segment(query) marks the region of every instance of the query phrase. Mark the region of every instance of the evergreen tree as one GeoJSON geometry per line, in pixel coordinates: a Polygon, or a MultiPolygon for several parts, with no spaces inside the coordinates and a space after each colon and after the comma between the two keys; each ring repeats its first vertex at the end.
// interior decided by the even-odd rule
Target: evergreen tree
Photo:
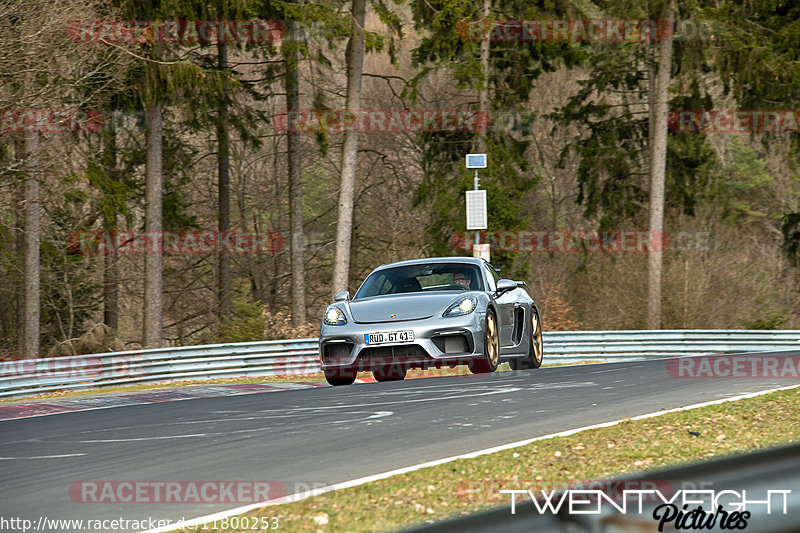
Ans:
{"type": "MultiPolygon", "coordinates": [[[[531,115],[524,110],[533,84],[540,74],[553,71],[561,65],[574,65],[582,53],[569,43],[536,40],[507,43],[492,42],[491,20],[511,18],[518,19],[541,19],[564,18],[571,4],[567,2],[546,2],[496,1],[487,6],[483,1],[461,2],[453,0],[421,1],[412,4],[416,28],[425,35],[412,55],[420,70],[410,84],[409,97],[418,98],[424,80],[434,72],[444,70],[455,79],[458,89],[477,91],[478,107],[485,106],[489,117],[479,115],[477,123],[488,127],[471,131],[422,133],[419,137],[423,152],[424,178],[415,196],[417,205],[429,203],[434,217],[426,224],[432,252],[436,255],[451,254],[451,237],[465,227],[464,191],[472,188],[472,173],[464,168],[464,155],[485,148],[489,166],[482,174],[481,186],[487,191],[489,226],[494,229],[518,229],[525,224],[519,213],[522,195],[537,183],[538,177],[532,171],[525,153],[531,143],[524,133],[509,131],[501,121],[491,127],[492,119],[504,115],[531,115]],[[475,21],[483,21],[484,35],[474,35],[475,21]]],[[[511,255],[493,254],[492,262],[507,267],[511,266],[511,255]]]]}

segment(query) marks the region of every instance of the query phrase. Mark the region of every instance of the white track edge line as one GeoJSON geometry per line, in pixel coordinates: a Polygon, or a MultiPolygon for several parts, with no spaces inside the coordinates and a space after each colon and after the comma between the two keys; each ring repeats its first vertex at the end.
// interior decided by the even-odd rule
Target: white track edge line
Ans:
{"type": "Polygon", "coordinates": [[[469,459],[518,447],[542,440],[571,435],[587,430],[615,426],[627,420],[641,420],[675,412],[685,411],[728,402],[751,398],[771,393],[800,387],[800,384],[796,384],[732,397],[709,401],[682,407],[664,410],[609,422],[591,425],[542,436],[527,439],[446,458],[427,462],[382,473],[363,477],[295,494],[289,496],[248,505],[145,531],[140,533],[161,533],[191,526],[195,526],[241,514],[257,508],[294,502],[329,492],[353,487],[371,482],[462,459],[469,459]]]}
{"type": "MultiPolygon", "coordinates": [[[[541,369],[547,369],[588,366],[607,364],[634,363],[679,358],[722,356],[759,355],[764,355],[789,351],[797,351],[796,347],[790,349],[759,352],[713,353],[690,354],[658,358],[644,359],[636,361],[605,361],[586,363],[568,363],[551,366],[544,364],[541,369]]],[[[139,403],[120,405],[99,406],[67,411],[60,411],[48,413],[38,413],[31,415],[2,419],[0,422],[17,420],[94,410],[143,405],[149,405],[153,403],[163,403],[174,401],[197,399],[206,397],[186,398],[161,402],[139,403]]],[[[60,397],[54,398],[43,398],[38,401],[27,401],[17,404],[9,404],[9,406],[14,405],[45,403],[49,400],[59,401],[60,397]]],[[[255,391],[232,395],[253,394],[272,391],[255,391]]],[[[364,382],[357,379],[355,383],[365,384],[374,383],[371,381],[364,382]]],[[[455,375],[453,376],[430,376],[433,377],[461,377],[465,375],[455,375]]],[[[170,390],[178,389],[181,387],[164,387],[170,390]]],[[[101,390],[100,394],[113,394],[112,392],[104,393],[101,390]]],[[[286,390],[307,390],[305,389],[282,389],[286,390]]],[[[296,382],[275,382],[279,383],[298,383],[296,382]]],[[[15,401],[13,398],[2,398],[15,401]]],[[[6,407],[1,403],[0,407],[6,407]]]]}
{"type": "MultiPolygon", "coordinates": [[[[239,396],[275,392],[279,392],[297,390],[307,390],[307,388],[300,388],[296,389],[286,389],[270,390],[238,392],[234,394],[215,396],[201,396],[170,399],[161,401],[149,402],[137,402],[125,404],[113,405],[90,406],[85,408],[78,408],[71,410],[57,411],[46,413],[38,413],[11,418],[7,418],[0,420],[1,422],[56,415],[115,408],[158,404],[189,400],[239,396]]],[[[46,404],[50,401],[73,401],[56,398],[46,398],[39,401],[33,402],[27,402],[16,404],[9,404],[8,407],[19,405],[25,405],[46,404]]],[[[179,386],[166,388],[170,391],[181,390],[179,386]]],[[[142,393],[134,393],[134,395],[139,394],[151,394],[147,392],[142,393]]],[[[76,400],[84,399],[77,396],[76,400]]],[[[8,406],[0,405],[0,408],[8,406]]],[[[110,395],[115,393],[106,393],[110,395]]],[[[307,387],[310,388],[318,388],[316,387],[307,387]]],[[[59,406],[56,402],[54,405],[59,406]]]]}

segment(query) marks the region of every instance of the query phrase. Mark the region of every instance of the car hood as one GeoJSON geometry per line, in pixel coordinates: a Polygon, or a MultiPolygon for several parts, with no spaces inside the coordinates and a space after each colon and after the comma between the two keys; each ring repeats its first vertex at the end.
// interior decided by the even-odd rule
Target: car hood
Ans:
{"type": "Polygon", "coordinates": [[[385,295],[350,301],[349,306],[355,323],[376,323],[423,319],[431,317],[438,313],[442,313],[448,304],[468,293],[451,291],[443,291],[428,293],[416,293],[396,295],[385,295]]]}

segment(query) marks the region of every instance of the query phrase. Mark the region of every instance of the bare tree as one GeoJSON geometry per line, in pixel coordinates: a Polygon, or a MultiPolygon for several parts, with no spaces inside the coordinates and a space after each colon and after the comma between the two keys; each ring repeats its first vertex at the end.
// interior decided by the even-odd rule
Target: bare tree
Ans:
{"type": "MultiPolygon", "coordinates": [[[[146,153],[145,232],[154,244],[161,241],[157,240],[162,231],[162,192],[163,186],[162,163],[162,105],[158,103],[150,103],[145,106],[146,153]]],[[[158,246],[154,245],[145,253],[143,316],[143,343],[146,348],[162,347],[162,311],[163,307],[162,296],[162,254],[158,246]]]]}
{"type": "MultiPolygon", "coordinates": [[[[118,330],[119,314],[119,260],[116,254],[104,254],[103,283],[103,298],[104,322],[112,331],[115,336],[118,330]]],[[[115,117],[115,110],[112,106],[108,119],[110,123],[103,135],[103,165],[105,173],[113,180],[118,179],[119,175],[117,168],[117,141],[115,117]]],[[[105,212],[103,224],[105,231],[113,231],[117,229],[117,213],[105,212]]]]}
{"type": "Polygon", "coordinates": [[[33,128],[27,128],[23,136],[15,141],[14,171],[20,171],[19,195],[15,195],[15,245],[20,257],[21,286],[15,295],[18,333],[17,353],[27,357],[34,357],[40,354],[41,331],[42,277],[40,257],[42,226],[47,224],[42,205],[52,184],[51,152],[58,144],[53,136],[40,136],[40,127],[48,127],[47,114],[55,109],[89,109],[98,102],[98,95],[119,81],[122,68],[118,52],[102,50],[71,39],[70,27],[75,21],[96,19],[100,11],[108,14],[109,5],[102,0],[66,0],[56,3],[46,0],[7,0],[0,3],[0,80],[0,109],[15,109],[42,113],[33,128]]]}
{"type": "MultiPolygon", "coordinates": [[[[299,132],[289,128],[287,137],[289,198],[290,212],[292,291],[292,326],[299,326],[306,321],[306,307],[304,261],[303,197],[303,190],[301,166],[299,132]]],[[[286,102],[287,114],[299,111],[300,99],[298,77],[299,69],[298,36],[295,22],[287,19],[287,37],[284,47],[286,102]]]]}
{"type": "MultiPolygon", "coordinates": [[[[223,77],[222,85],[223,89],[218,110],[217,132],[218,144],[218,229],[221,236],[230,231],[230,166],[229,143],[229,113],[227,99],[228,78],[223,77]]],[[[229,321],[231,314],[231,283],[230,256],[221,251],[218,255],[218,315],[221,322],[229,321]]],[[[222,41],[217,44],[218,62],[218,69],[224,73],[228,70],[228,45],[222,41]]]]}
{"type": "MultiPolygon", "coordinates": [[[[332,283],[333,294],[347,290],[349,281],[350,251],[352,235],[353,203],[358,143],[358,132],[354,129],[345,131],[342,155],[334,268],[332,283]]],[[[353,0],[351,8],[353,27],[346,52],[347,78],[346,111],[355,112],[360,108],[364,54],[364,30],[366,6],[366,0],[353,0]]]]}
{"type": "MultiPolygon", "coordinates": [[[[482,86],[478,93],[478,98],[479,120],[485,120],[489,112],[489,68],[490,42],[489,36],[487,35],[481,39],[480,48],[480,60],[483,79],[482,86]]],[[[491,5],[491,0],[483,0],[482,16],[484,20],[489,20],[491,5]]],[[[486,149],[486,142],[482,137],[478,136],[478,151],[483,153],[486,149]]]]}
{"type": "MultiPolygon", "coordinates": [[[[657,245],[651,248],[648,255],[648,304],[647,325],[648,329],[659,329],[661,324],[661,284],[662,262],[661,237],[663,233],[665,177],[667,148],[667,140],[668,90],[671,76],[672,56],[672,37],[667,37],[661,43],[658,70],[652,111],[649,116],[653,122],[650,173],[651,188],[650,195],[650,230],[652,238],[658,239],[657,245]]],[[[674,18],[675,0],[670,0],[665,17],[671,25],[674,18]]]]}
{"type": "Polygon", "coordinates": [[[26,132],[25,139],[25,238],[24,271],[25,288],[24,297],[24,355],[28,357],[39,357],[40,324],[40,237],[41,231],[40,206],[39,131],[26,132]]]}
{"type": "MultiPolygon", "coordinates": [[[[14,262],[16,275],[14,282],[16,293],[14,299],[14,304],[16,327],[15,334],[17,355],[25,355],[25,337],[24,333],[25,315],[25,309],[24,304],[17,295],[25,295],[24,263],[25,249],[25,229],[24,224],[25,214],[24,210],[25,200],[24,183],[25,179],[23,170],[13,189],[14,214],[15,218],[14,225],[14,249],[15,253],[14,262]]],[[[24,161],[25,155],[24,137],[17,135],[14,139],[15,160],[17,164],[24,161]]]]}

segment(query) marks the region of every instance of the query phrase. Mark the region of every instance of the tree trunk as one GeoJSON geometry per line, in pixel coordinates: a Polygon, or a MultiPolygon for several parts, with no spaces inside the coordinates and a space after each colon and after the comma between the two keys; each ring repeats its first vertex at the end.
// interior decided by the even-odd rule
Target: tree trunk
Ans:
{"type": "MultiPolygon", "coordinates": [[[[488,34],[482,36],[480,44],[480,52],[479,56],[483,81],[478,92],[478,123],[484,123],[489,115],[489,66],[490,40],[488,34]]],[[[488,153],[487,132],[477,133],[474,143],[475,148],[474,153],[488,153]]],[[[491,0],[483,0],[482,16],[484,21],[489,19],[491,7],[491,0]]],[[[475,231],[475,244],[480,243],[480,236],[479,231],[475,231]]],[[[472,250],[466,251],[475,255],[474,245],[472,250]]]]}
{"type": "MultiPolygon", "coordinates": [[[[104,322],[112,331],[115,336],[118,330],[118,295],[119,275],[118,258],[116,254],[107,253],[102,255],[104,259],[103,281],[103,296],[104,322]]],[[[110,115],[110,122],[109,127],[104,133],[104,139],[103,165],[105,174],[112,180],[118,180],[117,163],[115,111],[112,107],[110,115]]],[[[105,231],[112,232],[117,230],[117,214],[106,214],[103,223],[105,231]]],[[[113,194],[111,191],[106,194],[113,194]]]]}
{"type": "Polygon", "coordinates": [[[163,187],[162,164],[162,108],[160,104],[150,103],[145,106],[146,150],[145,230],[148,240],[148,248],[145,254],[144,275],[143,343],[145,348],[156,348],[162,346],[162,260],[161,247],[162,221],[162,191],[163,187]]]}
{"type": "MultiPolygon", "coordinates": [[[[335,257],[332,285],[334,294],[348,289],[353,213],[353,201],[355,185],[355,175],[357,159],[358,132],[354,130],[345,132],[342,154],[335,257]]],[[[351,12],[353,20],[353,31],[348,43],[346,56],[347,66],[347,81],[346,110],[356,112],[360,106],[364,53],[364,29],[366,0],[352,0],[351,12]]]]}
{"type": "MultiPolygon", "coordinates": [[[[290,219],[291,236],[290,245],[292,280],[292,326],[298,326],[306,321],[305,281],[304,270],[303,192],[300,150],[300,133],[289,128],[287,136],[290,219]]],[[[299,82],[299,58],[296,25],[293,20],[286,20],[287,36],[284,50],[285,68],[285,82],[287,113],[298,112],[300,105],[299,82]]]]}
{"type": "MultiPolygon", "coordinates": [[[[488,117],[489,107],[489,67],[490,41],[488,34],[481,39],[480,48],[480,60],[483,78],[483,85],[478,94],[478,108],[479,112],[478,123],[482,123],[488,117]]],[[[491,5],[491,0],[484,0],[482,14],[483,20],[489,20],[491,5]]],[[[478,135],[478,144],[477,142],[478,153],[485,153],[487,149],[487,144],[483,135],[478,135]]]]}
{"type": "Polygon", "coordinates": [[[24,304],[25,286],[24,272],[25,242],[25,186],[26,182],[24,165],[25,157],[25,140],[23,136],[15,136],[14,140],[15,160],[18,164],[23,165],[15,184],[14,192],[15,210],[14,247],[15,251],[14,264],[16,269],[14,282],[16,291],[14,300],[16,353],[19,357],[23,357],[25,353],[25,308],[24,304]]]}
{"type": "MultiPolygon", "coordinates": [[[[117,334],[119,322],[119,308],[118,299],[119,293],[118,289],[119,283],[119,271],[118,258],[116,254],[106,253],[104,257],[103,293],[104,303],[104,323],[110,328],[114,335],[117,334]]],[[[108,227],[114,227],[116,230],[116,216],[105,225],[108,227]]]]}
{"type": "Polygon", "coordinates": [[[37,130],[25,133],[25,240],[24,273],[25,286],[24,299],[24,349],[23,356],[28,357],[39,357],[40,321],[40,185],[39,152],[39,134],[37,130]]]}
{"type": "MultiPolygon", "coordinates": [[[[672,38],[667,38],[660,43],[660,53],[656,85],[655,99],[651,116],[654,120],[653,131],[653,144],[651,150],[652,158],[650,168],[651,189],[650,194],[650,223],[651,241],[656,244],[648,253],[648,301],[647,324],[648,329],[659,329],[661,325],[661,282],[662,262],[665,176],[667,147],[667,123],[669,94],[668,90],[670,81],[672,60],[672,38]]],[[[670,0],[665,18],[672,23],[674,18],[675,0],[670,0]]]]}
{"type": "MultiPolygon", "coordinates": [[[[229,145],[229,113],[227,99],[227,91],[228,87],[227,78],[223,78],[223,94],[219,104],[217,128],[218,146],[218,227],[220,238],[224,238],[230,230],[230,168],[229,145]]],[[[221,323],[229,321],[231,316],[231,286],[230,255],[221,251],[218,255],[218,317],[221,323]]],[[[228,48],[226,43],[220,42],[217,47],[218,57],[218,67],[221,72],[226,73],[228,69],[228,48]]]]}

